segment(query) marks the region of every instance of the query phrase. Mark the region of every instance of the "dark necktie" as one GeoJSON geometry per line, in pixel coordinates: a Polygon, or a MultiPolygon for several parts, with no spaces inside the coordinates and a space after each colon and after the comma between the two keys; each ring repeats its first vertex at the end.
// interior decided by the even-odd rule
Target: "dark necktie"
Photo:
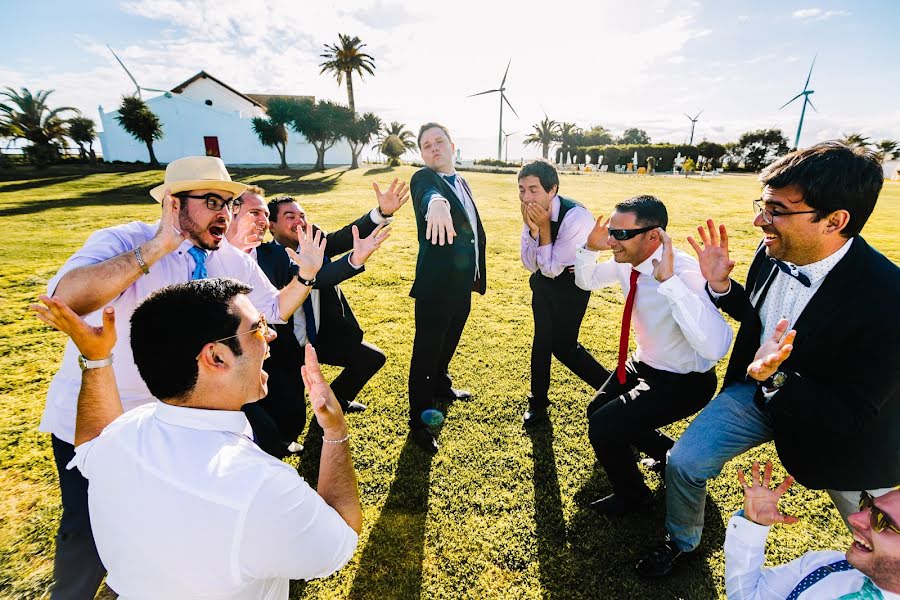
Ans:
{"type": "Polygon", "coordinates": [[[620,336],[619,350],[617,372],[617,378],[620,384],[624,384],[626,379],[626,373],[625,366],[627,357],[631,320],[635,300],[639,271],[632,269],[630,277],[630,289],[626,301],[622,321],[620,336]]]}
{"type": "Polygon", "coordinates": [[[795,600],[805,591],[824,578],[833,573],[850,570],[854,568],[845,560],[841,560],[831,564],[822,566],[810,573],[800,581],[787,597],[786,600],[795,600]]]}
{"type": "MultiPolygon", "coordinates": [[[[305,319],[305,324],[307,336],[307,342],[314,345],[317,338],[317,330],[315,316],[312,301],[312,289],[303,304],[303,308],[305,319]]],[[[326,255],[323,259],[323,267],[332,261],[326,255]]]]}
{"type": "Polygon", "coordinates": [[[810,279],[798,269],[795,265],[781,261],[773,257],[769,257],[772,262],[784,273],[794,278],[806,287],[810,287],[811,283],[810,279]]]}
{"type": "Polygon", "coordinates": [[[451,174],[453,175],[442,175],[442,176],[445,180],[449,184],[451,188],[455,189],[457,175],[455,174],[451,174]]]}
{"type": "Polygon", "coordinates": [[[191,276],[191,280],[203,279],[207,278],[208,275],[205,263],[207,258],[207,252],[195,246],[192,246],[187,252],[194,258],[195,264],[195,268],[191,276]]]}

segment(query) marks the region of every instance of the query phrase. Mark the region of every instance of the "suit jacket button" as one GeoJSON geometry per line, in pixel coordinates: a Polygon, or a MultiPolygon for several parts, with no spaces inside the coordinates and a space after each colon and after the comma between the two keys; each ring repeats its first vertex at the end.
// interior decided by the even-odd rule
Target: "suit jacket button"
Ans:
{"type": "Polygon", "coordinates": [[[470,243],[475,244],[475,240],[474,239],[470,241],[472,242],[470,243]]]}

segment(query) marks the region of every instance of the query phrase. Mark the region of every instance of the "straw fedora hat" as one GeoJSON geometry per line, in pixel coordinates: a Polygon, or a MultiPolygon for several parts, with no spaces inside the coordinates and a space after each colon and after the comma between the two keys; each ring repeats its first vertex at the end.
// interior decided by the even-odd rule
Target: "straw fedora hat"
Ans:
{"type": "Polygon", "coordinates": [[[164,183],[150,190],[150,195],[158,202],[162,202],[167,188],[171,194],[187,191],[203,189],[217,190],[229,192],[236,197],[245,191],[249,187],[232,180],[222,160],[218,157],[206,156],[183,157],[170,163],[166,167],[164,183]]]}

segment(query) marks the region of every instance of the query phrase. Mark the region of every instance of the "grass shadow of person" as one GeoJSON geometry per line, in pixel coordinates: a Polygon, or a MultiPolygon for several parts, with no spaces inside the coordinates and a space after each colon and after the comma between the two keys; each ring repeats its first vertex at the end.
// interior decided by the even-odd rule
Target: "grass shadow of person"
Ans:
{"type": "Polygon", "coordinates": [[[374,167],[369,169],[364,172],[364,176],[378,175],[393,172],[396,168],[392,166],[383,166],[381,167],[374,167]]]}

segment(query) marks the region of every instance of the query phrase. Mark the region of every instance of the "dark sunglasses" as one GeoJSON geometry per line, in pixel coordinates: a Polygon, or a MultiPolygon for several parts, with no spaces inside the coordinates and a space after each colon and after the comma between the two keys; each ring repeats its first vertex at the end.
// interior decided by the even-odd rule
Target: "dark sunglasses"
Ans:
{"type": "Polygon", "coordinates": [[[223,207],[228,207],[230,212],[235,213],[239,211],[243,203],[241,199],[237,198],[223,199],[220,195],[213,193],[209,193],[202,195],[193,195],[186,193],[173,194],[182,200],[187,198],[204,200],[207,208],[215,212],[221,211],[223,207]]]}
{"type": "Polygon", "coordinates": [[[646,226],[648,227],[632,229],[618,229],[608,228],[609,237],[610,236],[619,241],[624,241],[632,238],[642,233],[650,231],[659,227],[659,225],[646,226]]]}
{"type": "Polygon", "coordinates": [[[874,505],[874,497],[864,490],[860,493],[859,508],[860,512],[867,509],[870,511],[870,521],[872,530],[879,533],[885,529],[889,529],[894,532],[900,534],[900,527],[892,523],[884,512],[874,505]]]}

